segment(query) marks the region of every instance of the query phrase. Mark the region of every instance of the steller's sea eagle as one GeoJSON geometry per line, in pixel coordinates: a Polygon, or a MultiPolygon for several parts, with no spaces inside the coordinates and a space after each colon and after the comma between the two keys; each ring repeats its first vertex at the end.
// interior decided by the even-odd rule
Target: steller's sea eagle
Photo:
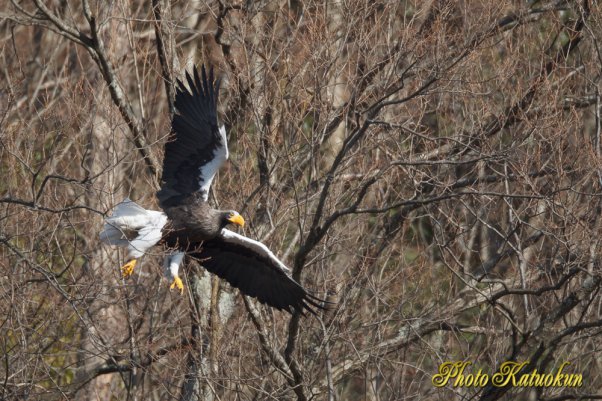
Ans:
{"type": "Polygon", "coordinates": [[[314,308],[323,308],[323,301],[308,293],[302,286],[289,276],[289,269],[262,243],[243,236],[225,228],[229,224],[244,226],[244,219],[238,212],[213,209],[208,202],[210,185],[217,171],[228,157],[227,139],[224,126],[218,127],[217,106],[220,79],[214,79],[212,68],[207,75],[203,65],[200,77],[196,68],[192,75],[185,73],[189,89],[179,79],[175,101],[176,113],[173,117],[171,135],[165,145],[161,188],[156,194],[163,212],[147,210],[128,199],[117,205],[111,216],[105,220],[104,228],[100,235],[101,240],[107,243],[128,248],[128,262],[121,268],[123,276],[127,278],[132,274],[137,260],[149,249],[158,243],[166,244],[172,251],[164,260],[165,273],[172,282],[171,287],[183,291],[183,283],[179,276],[179,268],[186,254],[197,259],[209,271],[224,279],[244,294],[256,298],[261,302],[280,310],[315,313],[314,308]]]}

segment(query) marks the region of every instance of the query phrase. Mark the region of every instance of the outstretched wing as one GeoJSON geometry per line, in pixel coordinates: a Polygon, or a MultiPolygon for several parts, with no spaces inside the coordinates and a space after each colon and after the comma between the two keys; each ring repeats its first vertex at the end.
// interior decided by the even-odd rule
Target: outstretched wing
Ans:
{"type": "Polygon", "coordinates": [[[292,314],[295,310],[304,315],[306,310],[315,315],[315,309],[325,309],[324,301],[310,294],[298,283],[287,274],[288,270],[264,244],[223,228],[221,235],[211,240],[204,241],[199,251],[189,253],[193,257],[198,258],[204,268],[229,282],[233,287],[237,288],[245,295],[257,298],[261,302],[280,310],[285,310],[292,314]]]}
{"type": "Polygon", "coordinates": [[[203,200],[207,200],[211,182],[217,171],[228,157],[225,127],[218,128],[217,115],[217,104],[220,80],[214,80],[212,68],[207,75],[203,65],[200,77],[197,68],[193,72],[193,76],[186,72],[186,79],[189,89],[179,79],[175,101],[175,107],[177,111],[172,120],[172,133],[165,147],[161,188],[157,193],[158,200],[163,209],[176,204],[181,200],[194,193],[199,192],[203,200]]]}

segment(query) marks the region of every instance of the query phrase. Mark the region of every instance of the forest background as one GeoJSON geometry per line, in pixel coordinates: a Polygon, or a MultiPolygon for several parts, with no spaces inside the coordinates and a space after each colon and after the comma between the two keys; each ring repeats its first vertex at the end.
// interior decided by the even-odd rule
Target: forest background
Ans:
{"type": "Polygon", "coordinates": [[[561,400],[602,398],[601,290],[602,98],[602,10],[598,1],[411,1],[332,1],[3,0],[0,13],[0,400],[413,400],[460,399],[483,400],[561,400]],[[219,111],[228,132],[231,157],[214,182],[214,204],[240,211],[248,222],[244,233],[265,242],[292,270],[292,275],[306,287],[336,303],[331,310],[309,318],[277,312],[244,297],[191,261],[185,270],[186,293],[170,292],[162,273],[162,250],[156,247],[129,281],[119,275],[124,253],[99,243],[98,234],[109,211],[127,196],[149,209],[155,209],[163,146],[168,136],[175,78],[203,63],[214,66],[222,81],[219,111]],[[531,362],[523,372],[554,372],[566,361],[565,372],[584,375],[579,388],[435,387],[431,379],[445,361],[473,361],[472,371],[494,372],[508,360],[531,362]]]}

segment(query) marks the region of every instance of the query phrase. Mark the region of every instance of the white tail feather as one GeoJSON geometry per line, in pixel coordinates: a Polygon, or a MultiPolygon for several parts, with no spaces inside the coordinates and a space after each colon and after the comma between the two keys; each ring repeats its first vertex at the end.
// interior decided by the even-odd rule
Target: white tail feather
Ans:
{"type": "Polygon", "coordinates": [[[100,240],[105,243],[112,245],[119,246],[123,247],[128,245],[128,241],[123,231],[111,224],[105,223],[103,230],[100,234],[100,240]]]}
{"type": "Polygon", "coordinates": [[[107,218],[100,236],[101,241],[113,245],[124,247],[128,247],[128,256],[131,258],[139,258],[150,248],[160,241],[162,234],[162,229],[165,225],[167,221],[167,216],[163,213],[158,211],[146,210],[128,198],[117,205],[114,210],[111,217],[107,218]]]}

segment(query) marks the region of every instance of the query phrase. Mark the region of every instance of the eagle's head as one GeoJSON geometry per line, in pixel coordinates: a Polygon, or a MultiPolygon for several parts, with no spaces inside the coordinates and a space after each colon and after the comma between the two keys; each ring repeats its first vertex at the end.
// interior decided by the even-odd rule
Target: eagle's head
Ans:
{"type": "Polygon", "coordinates": [[[223,213],[223,217],[222,228],[229,224],[235,224],[241,227],[244,227],[245,222],[243,218],[238,212],[232,210],[230,211],[226,211],[223,213]]]}

